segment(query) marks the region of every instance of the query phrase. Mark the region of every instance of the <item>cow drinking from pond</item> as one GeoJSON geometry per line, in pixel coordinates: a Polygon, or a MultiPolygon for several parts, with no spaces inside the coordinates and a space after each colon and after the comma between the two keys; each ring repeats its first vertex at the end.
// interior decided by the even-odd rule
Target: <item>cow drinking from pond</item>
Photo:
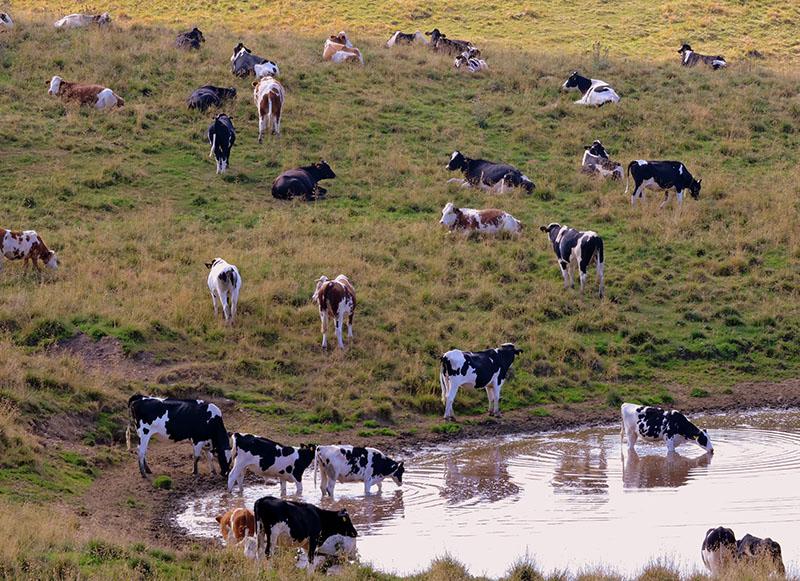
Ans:
{"type": "Polygon", "coordinates": [[[232,438],[232,449],[233,465],[228,478],[228,490],[232,491],[235,485],[238,484],[239,492],[243,492],[244,477],[248,468],[258,472],[266,478],[277,478],[280,482],[281,494],[285,496],[287,482],[296,485],[296,495],[302,494],[302,479],[304,471],[310,466],[314,458],[314,446],[301,445],[300,447],[285,446],[266,438],[248,434],[233,433],[232,438]]]}
{"type": "Polygon", "coordinates": [[[663,440],[666,444],[669,453],[674,452],[676,446],[688,441],[692,441],[709,453],[713,453],[713,447],[706,430],[701,430],[691,422],[680,412],[673,410],[666,410],[652,406],[642,406],[630,403],[624,403],[621,407],[622,424],[621,433],[621,440],[627,439],[628,449],[635,449],[635,444],[638,438],[655,441],[663,440]]]}
{"type": "Polygon", "coordinates": [[[693,199],[698,199],[700,193],[702,180],[695,180],[684,164],[677,161],[658,161],[634,160],[628,166],[626,176],[626,194],[628,193],[629,183],[629,177],[633,177],[635,186],[631,198],[631,205],[635,205],[636,199],[644,200],[644,188],[664,191],[665,198],[658,208],[663,208],[669,200],[671,188],[675,188],[679,207],[683,204],[684,191],[688,190],[693,199]]]}
{"type": "Polygon", "coordinates": [[[343,326],[346,317],[348,328],[348,337],[351,342],[353,337],[352,324],[356,303],[355,290],[346,275],[341,274],[333,280],[329,280],[327,276],[323,275],[317,281],[315,290],[312,296],[312,301],[318,305],[321,322],[322,340],[322,348],[327,349],[327,339],[328,319],[334,319],[335,331],[339,348],[344,349],[343,337],[343,326]]]}
{"type": "Polygon", "coordinates": [[[315,481],[318,468],[321,474],[320,485],[323,497],[327,494],[332,499],[336,482],[363,482],[365,495],[369,495],[372,486],[377,485],[379,494],[382,490],[382,481],[386,478],[392,478],[397,486],[401,486],[404,469],[404,463],[394,461],[376,448],[337,445],[317,447],[315,466],[315,481]]]}
{"type": "Polygon", "coordinates": [[[541,226],[540,230],[548,235],[554,250],[558,264],[564,280],[564,288],[574,288],[574,274],[576,267],[579,271],[580,287],[583,294],[588,274],[588,267],[595,260],[598,280],[599,296],[604,297],[604,247],[602,238],[596,233],[592,231],[579,231],[573,228],[555,223],[551,223],[546,226],[541,226]]]}

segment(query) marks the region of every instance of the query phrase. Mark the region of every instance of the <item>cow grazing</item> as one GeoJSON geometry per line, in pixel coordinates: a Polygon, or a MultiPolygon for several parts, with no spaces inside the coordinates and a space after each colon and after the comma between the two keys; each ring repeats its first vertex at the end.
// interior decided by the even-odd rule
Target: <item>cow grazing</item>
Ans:
{"type": "Polygon", "coordinates": [[[390,48],[396,45],[410,45],[417,41],[418,41],[425,45],[429,45],[429,42],[422,33],[421,31],[416,31],[413,33],[404,33],[400,31],[396,31],[386,43],[384,47],[390,48]]]}
{"type": "Polygon", "coordinates": [[[265,58],[252,54],[251,50],[240,42],[236,46],[233,50],[232,56],[230,60],[231,64],[231,70],[233,74],[239,77],[245,77],[255,73],[255,65],[269,62],[265,58]]]}
{"type": "Polygon", "coordinates": [[[254,502],[254,512],[256,524],[257,552],[258,556],[265,555],[270,558],[275,547],[280,544],[302,545],[307,548],[308,562],[312,571],[315,566],[314,558],[318,547],[324,544],[329,538],[339,535],[355,539],[358,535],[346,510],[324,510],[307,503],[281,500],[271,496],[265,496],[254,502]]]}
{"type": "Polygon", "coordinates": [[[695,199],[699,198],[702,180],[695,180],[684,164],[677,161],[660,161],[634,160],[627,166],[625,195],[629,188],[629,177],[633,177],[635,186],[631,198],[631,205],[635,205],[637,197],[643,201],[645,188],[664,191],[665,198],[658,208],[663,208],[669,200],[670,190],[675,188],[679,207],[683,204],[684,190],[688,189],[691,196],[695,199]]]}
{"type": "Polygon", "coordinates": [[[100,110],[110,109],[114,107],[120,107],[124,106],[124,100],[113,92],[111,89],[98,85],[82,84],[65,81],[61,77],[56,75],[51,80],[45,83],[49,85],[48,94],[61,97],[64,102],[75,101],[82,105],[91,105],[100,110]]]}
{"type": "Polygon", "coordinates": [[[248,468],[258,472],[266,478],[277,478],[280,482],[281,494],[285,496],[287,482],[295,484],[297,496],[303,493],[302,480],[304,471],[310,466],[314,458],[314,446],[301,445],[300,447],[285,446],[265,438],[249,434],[233,433],[232,438],[232,449],[233,465],[228,480],[228,490],[232,492],[234,485],[238,484],[240,493],[243,491],[244,477],[248,468]]]}
{"type": "MultiPolygon", "coordinates": [[[[24,266],[26,270],[31,262],[37,271],[41,270],[38,264],[39,259],[48,268],[55,270],[58,266],[58,259],[56,253],[49,249],[37,232],[33,230],[19,231],[13,231],[0,228],[0,254],[10,260],[24,260],[24,266]]],[[[4,265],[0,259],[0,272],[4,265]]]]}
{"type": "Polygon", "coordinates": [[[505,193],[506,189],[520,187],[527,193],[531,194],[535,186],[534,182],[520,171],[511,165],[492,162],[480,159],[472,159],[465,156],[460,151],[453,151],[448,165],[444,167],[450,171],[462,171],[464,178],[451,178],[448,182],[460,183],[464,187],[470,187],[475,186],[498,193],[505,193]]]}
{"type": "Polygon", "coordinates": [[[11,30],[14,26],[14,22],[12,18],[8,13],[4,12],[0,12],[0,31],[5,30],[11,30]]]}
{"type": "Polygon", "coordinates": [[[180,48],[200,50],[201,43],[206,41],[201,31],[195,26],[191,31],[179,33],[176,38],[176,46],[180,48]]]}
{"type": "Polygon", "coordinates": [[[188,109],[195,109],[204,112],[211,107],[221,107],[225,102],[236,98],[237,90],[233,87],[226,88],[209,85],[205,85],[193,91],[191,95],[186,99],[188,109]]]}
{"type": "Polygon", "coordinates": [[[272,196],[278,199],[287,200],[295,196],[302,196],[308,201],[324,198],[328,191],[319,185],[319,181],[326,179],[335,179],[336,175],[326,161],[322,160],[320,162],[307,166],[285,171],[274,180],[272,186],[272,196]]]}
{"type": "Polygon", "coordinates": [[[785,575],[785,567],[782,558],[781,545],[770,538],[763,539],[747,534],[743,538],[737,541],[736,546],[736,556],[738,560],[745,562],[762,562],[767,559],[771,560],[774,567],[774,572],[781,576],[785,575]]]}
{"type": "Polygon", "coordinates": [[[209,156],[214,156],[216,161],[216,174],[224,173],[229,166],[230,151],[235,142],[236,134],[231,118],[225,114],[219,114],[209,126],[207,132],[207,138],[211,146],[209,156]]]}
{"type": "Polygon", "coordinates": [[[726,566],[734,560],[736,553],[736,541],[734,533],[730,528],[718,527],[707,531],[701,547],[701,556],[704,564],[711,574],[715,576],[719,575],[726,566]]]}
{"type": "Polygon", "coordinates": [[[346,275],[341,274],[331,281],[324,275],[317,280],[316,287],[311,300],[318,305],[321,322],[322,342],[322,348],[327,349],[327,331],[329,318],[334,319],[335,331],[339,348],[344,349],[344,345],[342,337],[344,321],[347,316],[348,337],[351,342],[353,337],[352,324],[356,303],[356,298],[354,289],[346,275]]]}
{"type": "Polygon", "coordinates": [[[600,297],[604,296],[604,247],[602,238],[596,233],[592,231],[579,231],[572,228],[555,223],[551,223],[546,226],[540,226],[541,231],[547,233],[554,250],[558,264],[564,280],[564,288],[574,287],[574,277],[575,267],[579,269],[579,276],[581,293],[583,293],[588,275],[587,271],[592,261],[596,261],[596,267],[600,297]]]}
{"type": "Polygon", "coordinates": [[[232,324],[235,319],[239,296],[242,284],[242,280],[237,267],[227,262],[221,258],[217,257],[211,262],[204,264],[209,270],[207,282],[212,299],[215,317],[218,315],[217,298],[222,306],[224,319],[232,324]],[[230,297],[230,305],[228,302],[230,297]]]}
{"type": "Polygon", "coordinates": [[[206,450],[210,472],[215,473],[212,463],[212,453],[216,453],[222,476],[229,472],[230,446],[220,410],[216,405],[199,400],[166,398],[145,396],[137,394],[128,399],[128,406],[131,422],[126,431],[127,448],[131,450],[131,424],[135,426],[136,432],[139,438],[138,455],[140,472],[143,477],[152,472],[146,461],[146,452],[150,439],[157,434],[175,441],[191,440],[193,448],[193,474],[198,474],[198,462],[203,450],[210,446],[211,450],[206,450]]]}
{"type": "Polygon", "coordinates": [[[258,110],[259,118],[259,127],[258,142],[262,144],[264,132],[268,129],[271,129],[272,134],[277,136],[280,135],[280,128],[281,118],[284,101],[284,89],[280,82],[270,76],[266,76],[257,81],[253,81],[254,93],[254,100],[258,110]]]}
{"type": "Polygon", "coordinates": [[[350,62],[364,64],[364,59],[359,49],[354,47],[343,30],[337,35],[331,35],[325,42],[323,49],[323,60],[337,63],[350,62]]]}
{"type": "Polygon", "coordinates": [[[517,349],[513,343],[506,343],[497,348],[474,352],[468,352],[457,349],[450,350],[441,356],[440,384],[442,392],[442,401],[445,406],[444,419],[454,421],[453,408],[453,402],[460,386],[473,386],[477,389],[485,388],[489,405],[489,416],[500,417],[499,404],[502,386],[506,379],[511,366],[517,354],[522,353],[522,349],[517,349]]]}
{"type": "Polygon", "coordinates": [[[574,71],[562,86],[562,90],[578,90],[582,95],[580,99],[574,103],[585,105],[601,106],[607,103],[615,103],[619,102],[620,98],[613,88],[604,81],[596,79],[590,79],[579,75],[578,71],[574,71]]]}
{"type": "Polygon", "coordinates": [[[327,494],[332,498],[336,482],[363,482],[365,495],[369,495],[372,486],[377,485],[379,494],[382,490],[382,481],[386,478],[392,478],[397,486],[401,486],[404,469],[404,463],[394,461],[375,448],[338,445],[317,447],[315,466],[315,482],[318,467],[321,475],[320,485],[323,497],[327,494]]]}
{"type": "Polygon", "coordinates": [[[710,56],[704,55],[694,52],[690,45],[685,43],[681,47],[678,51],[681,56],[681,64],[686,67],[693,67],[701,63],[709,66],[714,70],[727,67],[727,63],[724,57],[718,55],[716,56],[710,56]]]}
{"type": "Polygon", "coordinates": [[[687,441],[692,441],[709,453],[713,453],[713,447],[707,432],[698,428],[679,412],[674,410],[664,410],[660,408],[651,406],[641,406],[630,403],[624,403],[621,407],[622,424],[621,433],[621,441],[627,437],[628,449],[634,449],[636,441],[640,437],[647,440],[662,440],[666,443],[668,452],[673,453],[676,447],[687,441]]]}
{"type": "Polygon", "coordinates": [[[484,70],[488,70],[488,65],[485,60],[479,58],[480,51],[479,51],[473,47],[468,50],[463,52],[454,59],[454,68],[465,70],[471,73],[479,72],[484,70]]]}
{"type": "Polygon", "coordinates": [[[430,36],[431,38],[430,46],[434,51],[446,53],[453,55],[458,55],[470,49],[473,45],[468,41],[454,39],[450,39],[440,32],[438,28],[435,28],[431,31],[425,32],[425,35],[430,36]]]}
{"type": "Polygon", "coordinates": [[[105,12],[97,15],[83,14],[71,14],[63,17],[54,23],[55,28],[64,29],[86,27],[92,25],[104,26],[110,24],[111,20],[109,13],[105,12]]]}
{"type": "Polygon", "coordinates": [[[517,234],[522,230],[522,224],[510,214],[504,211],[496,209],[484,209],[480,210],[468,208],[457,208],[452,202],[448,202],[442,211],[442,216],[440,223],[448,228],[450,232],[461,231],[466,233],[475,232],[489,234],[494,234],[502,232],[517,234]]]}
{"type": "Polygon", "coordinates": [[[276,77],[280,75],[280,71],[278,66],[275,62],[271,61],[267,61],[261,64],[254,64],[254,73],[256,78],[260,78],[268,76],[276,77]]]}
{"type": "Polygon", "coordinates": [[[584,147],[585,151],[582,158],[581,171],[588,174],[596,175],[614,180],[621,180],[624,174],[623,169],[621,164],[610,160],[607,152],[602,144],[599,140],[595,140],[592,145],[584,147]]]}
{"type": "Polygon", "coordinates": [[[225,512],[224,514],[216,516],[215,519],[220,525],[220,533],[222,537],[227,543],[240,542],[247,537],[255,537],[255,524],[254,515],[251,510],[244,508],[235,508],[225,512]]]}

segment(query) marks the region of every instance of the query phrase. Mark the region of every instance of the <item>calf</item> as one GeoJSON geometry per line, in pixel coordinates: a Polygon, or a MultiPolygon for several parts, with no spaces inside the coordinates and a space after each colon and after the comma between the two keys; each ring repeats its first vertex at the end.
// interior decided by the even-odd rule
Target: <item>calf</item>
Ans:
{"type": "Polygon", "coordinates": [[[681,62],[684,67],[693,67],[701,63],[710,66],[713,70],[717,70],[721,68],[727,67],[727,63],[723,56],[712,56],[702,55],[693,51],[690,45],[685,43],[678,51],[681,56],[681,62]]]}
{"type": "Polygon", "coordinates": [[[607,152],[599,140],[595,140],[591,146],[585,146],[585,151],[582,160],[581,171],[584,173],[597,175],[614,180],[621,180],[623,176],[622,164],[609,160],[607,152]]]}
{"type": "Polygon", "coordinates": [[[450,39],[440,32],[438,28],[434,28],[433,30],[424,34],[431,37],[430,45],[434,51],[447,53],[453,55],[458,55],[470,49],[472,45],[469,41],[450,39]]]}
{"type": "Polygon", "coordinates": [[[477,389],[485,388],[487,395],[489,406],[488,412],[490,416],[500,417],[499,404],[502,386],[517,354],[522,353],[522,349],[517,349],[513,343],[505,343],[498,348],[475,352],[467,352],[457,349],[450,350],[441,356],[440,384],[442,393],[442,402],[445,406],[444,419],[455,421],[453,413],[453,402],[460,386],[473,386],[477,389]]]}
{"type": "Polygon", "coordinates": [[[0,12],[0,30],[11,30],[14,26],[14,22],[12,18],[8,13],[4,12],[0,12]]]}
{"type": "Polygon", "coordinates": [[[235,484],[238,484],[240,493],[243,492],[244,477],[248,468],[257,469],[266,478],[270,477],[279,479],[282,495],[286,495],[286,482],[295,483],[297,496],[303,493],[302,480],[303,473],[310,465],[314,458],[314,446],[302,445],[298,447],[285,446],[265,438],[248,434],[233,433],[232,438],[232,448],[233,466],[228,479],[228,490],[232,491],[235,484]]]}
{"type": "Polygon", "coordinates": [[[234,99],[238,93],[234,87],[225,88],[209,85],[205,85],[193,91],[187,100],[187,108],[194,109],[204,112],[211,107],[221,107],[226,101],[234,99]]]}
{"type": "Polygon", "coordinates": [[[204,264],[209,270],[207,282],[212,299],[215,317],[218,315],[217,298],[222,306],[224,319],[232,325],[235,319],[239,296],[242,284],[242,280],[237,267],[218,257],[211,262],[204,264]],[[230,305],[227,303],[230,296],[230,305]]]}
{"type": "Polygon", "coordinates": [[[193,474],[198,474],[198,461],[204,449],[210,445],[211,451],[206,450],[210,472],[215,472],[211,462],[212,453],[216,453],[222,476],[229,472],[230,446],[220,410],[216,405],[199,400],[165,398],[137,395],[131,397],[128,401],[130,420],[126,433],[127,448],[131,450],[131,425],[135,426],[139,441],[138,452],[140,475],[145,478],[151,471],[146,461],[146,453],[149,441],[154,435],[161,435],[175,442],[190,439],[193,446],[193,474]]]}
{"type": "Polygon", "coordinates": [[[706,430],[701,430],[692,423],[680,412],[673,410],[668,411],[657,407],[640,405],[625,402],[621,407],[622,424],[621,433],[621,441],[627,438],[628,449],[634,449],[636,441],[640,437],[649,440],[662,440],[666,442],[668,453],[673,453],[676,446],[688,441],[692,441],[709,453],[713,453],[713,447],[706,430]]]}
{"type": "Polygon", "coordinates": [[[180,48],[200,50],[199,49],[202,43],[206,41],[201,31],[195,26],[191,31],[179,33],[176,38],[176,46],[180,48]]]}
{"type": "Polygon", "coordinates": [[[592,261],[596,261],[596,268],[598,280],[599,295],[602,299],[604,292],[604,248],[602,238],[596,233],[592,231],[579,231],[572,228],[555,223],[551,223],[546,226],[541,226],[540,230],[546,233],[551,241],[564,282],[564,288],[574,287],[574,271],[578,266],[581,292],[583,294],[588,274],[587,270],[592,261]]]}
{"type": "Polygon", "coordinates": [[[348,331],[348,337],[351,343],[353,337],[352,324],[356,302],[355,291],[346,275],[341,274],[331,281],[324,275],[317,280],[316,287],[311,300],[318,305],[321,322],[322,342],[322,348],[327,349],[327,331],[329,318],[333,319],[339,348],[344,349],[342,336],[345,317],[347,317],[348,331]]]}
{"type": "Polygon", "coordinates": [[[520,187],[527,193],[531,194],[535,186],[533,181],[513,166],[506,164],[496,163],[480,159],[472,159],[465,156],[460,151],[453,151],[448,165],[444,167],[450,171],[460,170],[465,178],[451,178],[448,182],[461,183],[462,187],[477,186],[494,192],[505,193],[506,188],[520,187]]]}
{"type": "Polygon", "coordinates": [[[320,180],[336,178],[336,175],[326,161],[322,160],[320,162],[307,166],[285,171],[274,180],[272,186],[272,194],[274,198],[285,200],[290,199],[294,196],[301,196],[310,201],[325,197],[327,190],[319,185],[320,180]]]}
{"type": "MultiPolygon", "coordinates": [[[[41,270],[38,264],[40,259],[46,267],[55,270],[58,266],[58,261],[56,253],[49,249],[37,232],[33,230],[19,231],[13,231],[0,228],[0,254],[10,260],[24,259],[24,266],[26,270],[31,262],[37,271],[41,270]]],[[[3,263],[0,259],[0,271],[2,271],[3,263]]]]}
{"type": "Polygon", "coordinates": [[[55,28],[65,29],[85,27],[92,25],[104,26],[110,24],[111,20],[109,13],[105,12],[99,15],[81,14],[72,14],[63,17],[54,23],[55,28]]]}
{"type": "Polygon", "coordinates": [[[81,105],[92,105],[96,108],[101,110],[124,106],[124,100],[113,92],[111,89],[98,85],[82,84],[65,81],[59,76],[53,76],[51,80],[46,83],[49,85],[48,94],[61,97],[63,101],[76,101],[81,105]]]}
{"type": "Polygon", "coordinates": [[[574,103],[585,105],[601,106],[607,103],[615,103],[619,102],[620,98],[613,88],[604,81],[596,79],[590,79],[579,75],[578,71],[574,71],[562,86],[562,90],[578,90],[582,95],[580,99],[574,103]]]}
{"type": "Polygon", "coordinates": [[[769,538],[763,539],[747,534],[736,543],[736,555],[738,560],[746,562],[757,562],[765,559],[769,559],[774,567],[775,572],[781,576],[785,575],[785,571],[780,544],[769,538]]]}
{"type": "Polygon", "coordinates": [[[733,561],[736,551],[736,540],[733,532],[730,528],[718,527],[713,529],[708,530],[701,546],[701,556],[704,564],[714,577],[719,575],[726,566],[733,561]]]}
{"type": "Polygon", "coordinates": [[[631,196],[631,205],[635,205],[637,197],[643,201],[645,188],[659,190],[663,190],[665,197],[659,208],[663,208],[669,200],[670,190],[675,188],[679,207],[683,204],[684,190],[688,189],[691,197],[698,200],[701,188],[701,180],[695,180],[684,164],[677,161],[657,161],[638,160],[630,162],[628,166],[626,176],[626,187],[625,194],[628,194],[629,180],[630,175],[634,178],[635,187],[631,196]]]}
{"type": "Polygon", "coordinates": [[[296,545],[302,545],[307,548],[308,562],[312,571],[315,566],[314,558],[318,547],[323,544],[330,538],[337,535],[355,539],[358,535],[346,510],[324,510],[307,503],[281,500],[271,496],[265,496],[255,501],[254,508],[257,536],[257,554],[271,557],[275,546],[284,542],[296,545]],[[262,551],[265,539],[266,545],[262,551]]]}
{"type": "Polygon", "coordinates": [[[454,61],[454,67],[458,69],[462,67],[469,72],[473,73],[488,69],[488,65],[485,60],[479,58],[480,51],[474,48],[471,48],[457,56],[454,61]]]}
{"type": "Polygon", "coordinates": [[[326,39],[323,49],[323,60],[336,63],[349,62],[357,62],[363,65],[364,60],[360,50],[354,47],[343,30],[337,35],[333,35],[326,39]]]}
{"type": "Polygon", "coordinates": [[[255,526],[254,515],[251,510],[244,508],[235,508],[225,512],[224,514],[216,516],[215,519],[220,525],[220,533],[222,537],[227,543],[236,542],[240,542],[246,537],[255,537],[255,526]]]}
{"type": "Polygon", "coordinates": [[[267,61],[261,64],[254,64],[254,73],[257,78],[261,78],[267,76],[277,77],[280,73],[279,69],[276,63],[272,61],[267,61]]]}
{"type": "Polygon", "coordinates": [[[404,471],[404,463],[394,461],[375,448],[338,445],[317,447],[315,463],[315,483],[318,466],[321,474],[320,484],[323,498],[326,494],[332,498],[336,482],[363,482],[365,495],[369,495],[372,485],[377,485],[379,494],[382,490],[382,481],[386,478],[391,477],[398,487],[402,485],[402,478],[404,471]]]}
{"type": "Polygon", "coordinates": [[[232,56],[230,60],[231,64],[231,70],[233,74],[239,77],[246,77],[255,72],[255,65],[269,62],[265,58],[255,55],[244,45],[240,41],[233,50],[232,56]]]}
{"type": "Polygon", "coordinates": [[[259,127],[258,142],[262,144],[264,132],[270,127],[273,135],[280,136],[280,127],[282,110],[284,102],[284,89],[280,82],[270,76],[266,76],[257,81],[253,81],[254,93],[254,100],[258,110],[259,118],[259,127]]]}
{"type": "Polygon", "coordinates": [[[390,48],[396,45],[412,45],[416,40],[424,44],[428,46],[429,42],[419,30],[413,33],[404,33],[400,31],[396,31],[387,42],[385,45],[386,48],[390,48]]]}
{"type": "Polygon", "coordinates": [[[219,114],[207,129],[207,138],[211,146],[209,156],[214,156],[216,161],[216,173],[220,174],[225,172],[229,165],[230,151],[235,142],[236,134],[231,118],[225,114],[219,114]]]}
{"type": "Polygon", "coordinates": [[[440,224],[444,225],[452,232],[459,231],[492,234],[503,232],[518,234],[522,228],[522,224],[510,214],[504,211],[495,209],[484,209],[480,210],[468,208],[458,208],[450,201],[443,209],[440,224]]]}

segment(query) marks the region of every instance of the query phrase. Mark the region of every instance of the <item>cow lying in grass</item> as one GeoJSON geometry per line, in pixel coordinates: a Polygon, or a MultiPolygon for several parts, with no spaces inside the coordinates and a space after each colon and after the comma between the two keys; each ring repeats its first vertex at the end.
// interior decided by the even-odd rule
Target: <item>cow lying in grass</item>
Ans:
{"type": "Polygon", "coordinates": [[[467,233],[474,232],[489,234],[496,234],[502,232],[507,232],[518,235],[522,228],[521,222],[505,211],[494,209],[484,209],[480,210],[469,208],[458,208],[450,201],[442,211],[442,216],[440,223],[448,228],[451,232],[460,231],[467,233]]]}
{"type": "Polygon", "coordinates": [[[176,46],[180,48],[199,50],[201,45],[205,40],[204,36],[200,30],[195,26],[191,31],[179,33],[176,38],[176,46]]]}
{"type": "Polygon", "coordinates": [[[480,51],[476,48],[472,47],[468,50],[463,52],[454,59],[454,68],[465,70],[472,73],[488,70],[488,65],[485,60],[480,58],[480,51]]]}
{"type": "Polygon", "coordinates": [[[323,60],[337,63],[350,62],[364,64],[364,59],[359,49],[354,47],[343,30],[336,35],[331,35],[326,41],[323,48],[323,60]]]}
{"type": "Polygon", "coordinates": [[[681,54],[681,64],[686,67],[693,67],[701,63],[711,67],[714,71],[728,66],[726,60],[721,55],[713,56],[703,55],[695,52],[689,44],[683,44],[677,53],[681,54]]]}
{"type": "Polygon", "coordinates": [[[59,96],[64,102],[76,102],[82,105],[91,105],[101,110],[124,106],[124,100],[113,92],[111,89],[98,85],[69,82],[56,75],[47,84],[49,85],[48,94],[55,96],[59,96]]]}
{"type": "Polygon", "coordinates": [[[240,542],[246,537],[255,537],[255,524],[254,515],[251,510],[244,508],[236,508],[227,511],[221,515],[216,516],[215,519],[220,525],[220,534],[226,543],[240,542]]]}
{"type": "Polygon", "coordinates": [[[0,12],[0,31],[5,30],[11,30],[14,26],[14,22],[12,18],[8,13],[4,12],[0,12]]]}
{"type": "Polygon", "coordinates": [[[585,146],[585,151],[582,158],[581,171],[588,174],[595,175],[614,180],[621,180],[624,174],[623,169],[621,164],[610,160],[607,152],[602,144],[599,140],[595,140],[591,146],[585,146]]]}
{"type": "Polygon", "coordinates": [[[737,541],[731,528],[717,527],[707,531],[701,547],[701,554],[704,565],[715,576],[723,576],[727,567],[734,566],[738,563],[753,564],[763,563],[766,569],[772,569],[769,575],[776,575],[781,577],[785,576],[785,568],[782,558],[781,545],[770,538],[762,539],[749,534],[737,541]]]}
{"type": "Polygon", "coordinates": [[[385,45],[387,49],[397,45],[410,45],[417,41],[418,41],[425,45],[429,45],[429,41],[424,36],[420,30],[413,33],[404,33],[400,31],[396,31],[385,45]]]}
{"type": "Polygon", "coordinates": [[[54,23],[55,28],[65,29],[86,27],[92,25],[104,26],[110,24],[111,19],[107,11],[99,15],[82,14],[71,14],[63,17],[54,23]]]}
{"type": "MultiPolygon", "coordinates": [[[[31,262],[37,271],[41,270],[38,264],[39,259],[48,268],[55,270],[59,264],[56,253],[48,248],[37,232],[33,230],[19,231],[13,231],[0,228],[0,254],[10,260],[24,260],[24,266],[26,270],[31,262]]],[[[0,259],[0,271],[2,271],[3,263],[0,259]]]]}
{"type": "Polygon", "coordinates": [[[585,105],[601,106],[607,103],[619,103],[620,97],[609,84],[601,80],[587,78],[579,75],[578,71],[574,71],[562,86],[562,89],[567,91],[576,90],[581,93],[581,98],[574,103],[585,105]]]}
{"type": "Polygon", "coordinates": [[[452,178],[447,183],[460,183],[462,187],[476,187],[504,194],[506,190],[519,187],[529,194],[534,190],[535,185],[533,181],[515,167],[508,164],[491,162],[486,160],[469,158],[458,151],[454,151],[446,167],[447,171],[462,171],[464,179],[452,178]]]}

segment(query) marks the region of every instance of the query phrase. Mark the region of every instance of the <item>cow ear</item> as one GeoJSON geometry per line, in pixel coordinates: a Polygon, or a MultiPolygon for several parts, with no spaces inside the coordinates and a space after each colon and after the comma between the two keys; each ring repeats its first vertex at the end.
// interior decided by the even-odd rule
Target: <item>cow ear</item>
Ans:
{"type": "Polygon", "coordinates": [[[540,230],[543,232],[547,232],[548,230],[547,226],[540,226],[540,230]]]}
{"type": "Polygon", "coordinates": [[[258,85],[258,81],[253,81],[252,84],[253,87],[256,87],[258,85]]]}
{"type": "Polygon", "coordinates": [[[702,179],[699,179],[698,181],[698,185],[700,185],[702,181],[702,179]]]}
{"type": "Polygon", "coordinates": [[[205,265],[208,269],[211,269],[213,265],[213,262],[206,262],[205,265]]]}
{"type": "Polygon", "coordinates": [[[404,461],[400,461],[398,465],[400,466],[398,467],[403,467],[404,465],[404,461]]]}
{"type": "Polygon", "coordinates": [[[219,523],[221,522],[222,518],[223,515],[219,515],[215,517],[215,520],[219,523]]]}

